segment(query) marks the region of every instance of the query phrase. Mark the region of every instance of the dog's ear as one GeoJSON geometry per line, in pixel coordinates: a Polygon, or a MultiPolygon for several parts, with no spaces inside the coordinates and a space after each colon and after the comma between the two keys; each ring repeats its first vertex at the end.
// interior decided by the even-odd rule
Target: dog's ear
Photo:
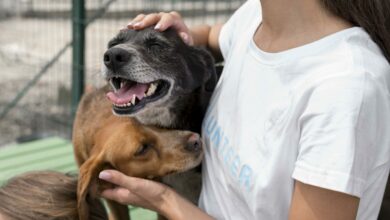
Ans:
{"type": "Polygon", "coordinates": [[[216,85],[218,81],[218,77],[216,71],[214,59],[210,53],[203,50],[206,54],[204,56],[207,72],[209,73],[209,78],[206,82],[206,83],[205,87],[206,91],[210,92],[214,91],[216,85]]]}
{"type": "Polygon", "coordinates": [[[212,92],[217,84],[218,78],[216,73],[214,59],[210,53],[205,49],[198,47],[192,47],[192,52],[190,55],[190,60],[187,61],[190,69],[193,73],[195,75],[193,76],[198,78],[200,83],[201,81],[203,86],[204,84],[205,86],[205,90],[209,92],[212,92]]]}
{"type": "Polygon", "coordinates": [[[77,193],[77,205],[79,217],[80,220],[88,220],[90,211],[88,201],[89,200],[88,196],[93,197],[89,199],[95,199],[97,192],[97,181],[99,172],[102,171],[105,165],[102,159],[102,154],[95,157],[91,157],[81,165],[79,172],[78,184],[77,193]]]}

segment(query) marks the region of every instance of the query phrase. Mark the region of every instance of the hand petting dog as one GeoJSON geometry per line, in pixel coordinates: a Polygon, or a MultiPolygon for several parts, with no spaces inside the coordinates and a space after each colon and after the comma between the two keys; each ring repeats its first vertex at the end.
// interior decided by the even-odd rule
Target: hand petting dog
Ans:
{"type": "Polygon", "coordinates": [[[140,14],[133,19],[127,26],[128,29],[141,30],[148,27],[155,25],[153,29],[160,31],[164,31],[170,28],[174,29],[179,35],[183,40],[183,41],[189,45],[194,45],[194,40],[191,34],[189,29],[183,21],[180,14],[174,11],[172,12],[166,12],[154,13],[146,15],[144,14],[140,14]]]}
{"type": "MultiPolygon", "coordinates": [[[[102,196],[107,199],[116,201],[122,204],[129,204],[156,211],[167,219],[176,220],[200,219],[205,220],[213,219],[212,217],[205,214],[196,206],[178,194],[168,186],[157,182],[145,179],[130,177],[125,175],[120,172],[113,170],[105,170],[100,173],[99,178],[117,185],[117,187],[113,189],[108,189],[102,192],[102,196]]],[[[160,219],[162,219],[160,215],[160,219]]]]}

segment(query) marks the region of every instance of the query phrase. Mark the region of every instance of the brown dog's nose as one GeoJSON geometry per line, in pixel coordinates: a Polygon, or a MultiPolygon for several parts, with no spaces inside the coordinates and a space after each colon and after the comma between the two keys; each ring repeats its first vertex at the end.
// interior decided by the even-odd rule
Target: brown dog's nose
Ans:
{"type": "Polygon", "coordinates": [[[187,151],[192,152],[194,153],[199,152],[202,150],[202,143],[199,135],[198,134],[194,134],[190,136],[186,145],[185,148],[187,151]]]}
{"type": "Polygon", "coordinates": [[[117,70],[123,66],[130,60],[130,56],[131,56],[129,52],[123,49],[119,48],[112,48],[108,50],[107,50],[104,55],[104,64],[105,64],[107,68],[114,70],[114,71],[117,70]]]}

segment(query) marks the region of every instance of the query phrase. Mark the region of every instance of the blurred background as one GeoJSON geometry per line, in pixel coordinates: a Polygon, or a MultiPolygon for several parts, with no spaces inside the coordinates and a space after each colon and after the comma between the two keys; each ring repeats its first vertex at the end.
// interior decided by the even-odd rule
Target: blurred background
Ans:
{"type": "Polygon", "coordinates": [[[105,83],[100,74],[101,59],[108,41],[137,14],[175,10],[181,13],[189,26],[205,23],[212,24],[226,21],[230,16],[245,0],[0,0],[0,73],[0,147],[18,142],[18,143],[53,136],[70,139],[74,111],[84,89],[92,86],[97,87],[105,83]]]}

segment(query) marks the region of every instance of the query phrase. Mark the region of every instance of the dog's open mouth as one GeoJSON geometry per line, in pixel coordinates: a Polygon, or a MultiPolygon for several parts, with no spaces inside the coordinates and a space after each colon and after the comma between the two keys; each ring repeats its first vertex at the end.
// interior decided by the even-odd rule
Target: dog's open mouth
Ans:
{"type": "Polygon", "coordinates": [[[158,100],[167,94],[170,86],[169,82],[163,80],[159,80],[148,83],[141,83],[118,77],[114,77],[110,79],[110,83],[114,90],[107,93],[107,98],[112,102],[113,106],[113,110],[118,114],[131,114],[136,112],[143,108],[148,103],[158,100]]]}

